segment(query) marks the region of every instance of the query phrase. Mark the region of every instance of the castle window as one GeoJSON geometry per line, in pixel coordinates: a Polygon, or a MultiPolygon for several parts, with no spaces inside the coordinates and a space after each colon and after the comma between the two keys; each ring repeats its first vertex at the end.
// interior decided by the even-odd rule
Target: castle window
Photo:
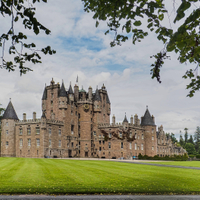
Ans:
{"type": "Polygon", "coordinates": [[[20,139],[19,142],[20,147],[24,146],[23,145],[23,139],[20,139]]]}
{"type": "Polygon", "coordinates": [[[152,136],[152,140],[154,140],[154,136],[152,136]]]}
{"type": "Polygon", "coordinates": [[[132,138],[132,132],[130,132],[129,135],[130,138],[132,138]]]}
{"type": "Polygon", "coordinates": [[[129,148],[132,149],[132,143],[130,141],[129,146],[129,148]]]}
{"type": "Polygon", "coordinates": [[[152,127],[152,133],[154,133],[154,129],[152,127]]]}
{"type": "Polygon", "coordinates": [[[109,132],[109,138],[113,137],[112,136],[111,132],[110,134],[109,132]]]}
{"type": "Polygon", "coordinates": [[[141,150],[143,150],[143,144],[141,144],[141,150]]]}
{"type": "Polygon", "coordinates": [[[51,128],[49,128],[49,135],[51,135],[51,128]]]}
{"type": "Polygon", "coordinates": [[[59,147],[61,147],[61,140],[59,140],[59,147]]]}
{"type": "Polygon", "coordinates": [[[51,106],[53,106],[53,101],[51,101],[51,106]]]}
{"type": "Polygon", "coordinates": [[[6,122],[6,126],[8,126],[8,122],[6,122]]]}
{"type": "Polygon", "coordinates": [[[154,146],[152,146],[152,150],[154,150],[154,146]]]}
{"type": "Polygon", "coordinates": [[[108,148],[111,149],[111,142],[108,143],[108,148]]]}
{"type": "Polygon", "coordinates": [[[135,139],[137,139],[137,133],[135,133],[135,139]]]}
{"type": "Polygon", "coordinates": [[[27,135],[31,135],[31,128],[27,128],[27,135]]]}
{"type": "Polygon", "coordinates": [[[99,135],[99,139],[101,139],[101,135],[99,135]]]}
{"type": "Polygon", "coordinates": [[[144,135],[142,134],[141,138],[144,139],[144,135]]]}
{"type": "Polygon", "coordinates": [[[96,131],[95,132],[94,130],[93,135],[96,136],[96,131]]]}
{"type": "Polygon", "coordinates": [[[28,145],[30,148],[31,144],[31,140],[32,139],[28,138],[28,145]]]}
{"type": "Polygon", "coordinates": [[[71,115],[73,115],[73,110],[71,110],[71,115]]]}
{"type": "Polygon", "coordinates": [[[122,132],[119,132],[119,137],[122,138],[122,132]]]}
{"type": "Polygon", "coordinates": [[[140,147],[138,145],[138,151],[140,147]]]}
{"type": "Polygon", "coordinates": [[[74,125],[71,125],[71,134],[74,134],[74,125]]]}
{"type": "Polygon", "coordinates": [[[40,139],[36,139],[36,144],[38,148],[40,145],[40,139]]]}
{"type": "Polygon", "coordinates": [[[135,150],[137,150],[137,143],[135,143],[135,150]]]}
{"type": "Polygon", "coordinates": [[[6,130],[6,135],[8,135],[8,130],[6,130]]]}
{"type": "Polygon", "coordinates": [[[101,145],[101,140],[99,140],[99,145],[101,145]]]}
{"type": "Polygon", "coordinates": [[[121,147],[123,150],[123,142],[121,142],[121,147]]]}
{"type": "Polygon", "coordinates": [[[80,120],[80,113],[78,113],[78,117],[80,120]]]}
{"type": "Polygon", "coordinates": [[[40,133],[40,127],[36,127],[36,134],[39,135],[40,133]]]}
{"type": "Polygon", "coordinates": [[[138,135],[138,140],[140,137],[138,133],[138,135]]]}
{"type": "Polygon", "coordinates": [[[72,141],[71,145],[72,149],[74,147],[74,143],[72,141]]]}
{"type": "Polygon", "coordinates": [[[51,139],[49,139],[49,145],[51,148],[51,139]]]}
{"type": "Polygon", "coordinates": [[[103,140],[102,142],[104,146],[105,141],[103,140]]]}
{"type": "Polygon", "coordinates": [[[99,151],[101,151],[101,147],[99,147],[99,151]]]}
{"type": "Polygon", "coordinates": [[[6,140],[6,146],[10,145],[9,144],[8,140],[7,142],[6,140]]]}
{"type": "Polygon", "coordinates": [[[61,129],[59,129],[58,132],[59,136],[61,136],[61,129]]]}
{"type": "Polygon", "coordinates": [[[51,92],[51,98],[55,97],[54,96],[53,92],[52,94],[51,92]]]}
{"type": "Polygon", "coordinates": [[[23,129],[21,127],[20,130],[19,135],[22,135],[23,133],[23,129]]]}

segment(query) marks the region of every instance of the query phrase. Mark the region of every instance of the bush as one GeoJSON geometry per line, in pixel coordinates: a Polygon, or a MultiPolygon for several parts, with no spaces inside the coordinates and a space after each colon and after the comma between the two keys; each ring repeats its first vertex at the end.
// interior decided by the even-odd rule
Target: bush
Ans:
{"type": "Polygon", "coordinates": [[[193,154],[189,155],[189,158],[194,158],[195,156],[196,155],[191,155],[193,154]]]}
{"type": "Polygon", "coordinates": [[[197,153],[196,158],[200,159],[200,154],[198,154],[197,153]]]}
{"type": "Polygon", "coordinates": [[[148,156],[146,155],[142,156],[140,153],[138,156],[138,159],[151,160],[165,160],[180,161],[184,161],[188,160],[188,158],[187,154],[185,154],[182,156],[178,155],[170,156],[160,157],[157,155],[156,155],[153,157],[148,156]]]}

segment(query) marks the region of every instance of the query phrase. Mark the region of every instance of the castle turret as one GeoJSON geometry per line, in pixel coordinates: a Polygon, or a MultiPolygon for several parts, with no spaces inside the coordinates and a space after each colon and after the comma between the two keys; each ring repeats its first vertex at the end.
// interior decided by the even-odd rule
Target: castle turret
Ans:
{"type": "Polygon", "coordinates": [[[92,98],[92,88],[91,85],[88,89],[88,100],[90,100],[91,102],[92,98]]]}
{"type": "Polygon", "coordinates": [[[83,101],[87,100],[86,99],[86,92],[83,88],[83,85],[82,88],[79,92],[79,99],[83,101]]]}
{"type": "Polygon", "coordinates": [[[112,124],[115,125],[115,115],[113,115],[112,120],[112,124]]]}
{"type": "Polygon", "coordinates": [[[145,154],[149,156],[152,156],[157,155],[157,143],[156,126],[154,120],[150,114],[149,110],[147,105],[146,111],[144,115],[141,119],[141,127],[142,125],[145,129],[145,140],[146,138],[145,147],[145,154]]]}
{"type": "Polygon", "coordinates": [[[70,101],[74,101],[74,95],[73,90],[71,84],[71,82],[69,88],[68,92],[68,96],[70,101]]]}
{"type": "Polygon", "coordinates": [[[133,124],[133,116],[131,114],[130,123],[133,124]]]}
{"type": "Polygon", "coordinates": [[[59,92],[58,98],[59,96],[59,109],[67,109],[67,94],[65,88],[64,83],[63,81],[59,92]]]}
{"type": "Polygon", "coordinates": [[[16,156],[15,131],[15,123],[19,120],[14,108],[11,101],[10,101],[5,111],[1,121],[2,125],[1,142],[2,142],[1,149],[1,156],[7,156],[12,157],[16,156]]]}
{"type": "Polygon", "coordinates": [[[46,83],[45,86],[42,98],[42,113],[44,111],[45,113],[46,109],[46,105],[47,95],[46,83]]]}
{"type": "Polygon", "coordinates": [[[97,88],[93,99],[94,101],[94,112],[101,112],[101,99],[98,88],[97,88]]]}
{"type": "Polygon", "coordinates": [[[74,89],[74,97],[75,101],[78,101],[79,99],[79,88],[77,84],[75,84],[74,89]]]}

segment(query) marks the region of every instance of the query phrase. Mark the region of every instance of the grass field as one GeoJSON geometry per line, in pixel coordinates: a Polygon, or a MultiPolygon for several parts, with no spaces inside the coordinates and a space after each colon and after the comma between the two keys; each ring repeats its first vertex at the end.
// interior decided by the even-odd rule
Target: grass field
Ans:
{"type": "Polygon", "coordinates": [[[147,162],[150,163],[158,164],[169,165],[181,166],[196,167],[200,167],[200,161],[173,161],[169,162],[171,161],[167,162],[162,162],[158,161],[160,162],[147,162]]]}
{"type": "Polygon", "coordinates": [[[153,166],[105,161],[94,161],[72,160],[40,159],[18,158],[0,158],[0,194],[80,194],[84,193],[89,194],[101,193],[106,194],[110,193],[119,194],[141,193],[156,194],[200,194],[200,170],[185,169],[153,166]]]}

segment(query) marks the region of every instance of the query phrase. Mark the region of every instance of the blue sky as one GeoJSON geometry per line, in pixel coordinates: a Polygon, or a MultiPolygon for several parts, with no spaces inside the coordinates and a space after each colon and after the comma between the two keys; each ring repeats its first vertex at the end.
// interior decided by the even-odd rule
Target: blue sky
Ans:
{"type": "MultiPolygon", "coordinates": [[[[149,57],[160,51],[163,47],[162,43],[158,42],[154,34],[151,34],[140,43],[133,45],[130,38],[128,42],[119,46],[111,48],[110,43],[113,39],[113,34],[104,35],[104,33],[107,29],[106,22],[100,22],[99,28],[95,28],[95,20],[92,19],[92,13],[84,13],[81,0],[48,0],[48,4],[42,3],[38,3],[36,12],[39,21],[51,30],[51,35],[47,36],[43,33],[36,36],[26,29],[27,35],[40,47],[51,45],[58,53],[52,56],[42,56],[43,64],[34,65],[28,64],[34,71],[20,77],[18,72],[10,73],[2,69],[0,83],[1,93],[0,102],[5,108],[11,98],[19,118],[22,119],[22,114],[26,111],[28,119],[32,117],[32,112],[36,111],[38,119],[41,115],[41,99],[45,83],[48,85],[53,77],[55,81],[61,83],[63,78],[67,90],[70,82],[74,85],[78,74],[79,80],[79,87],[83,86],[86,91],[90,85],[95,91],[97,84],[99,88],[104,83],[108,91],[111,104],[111,115],[115,114],[117,122],[121,122],[124,118],[125,111],[127,114],[129,120],[131,116],[137,113],[140,118],[145,112],[147,104],[151,114],[155,116],[157,126],[163,125],[165,131],[175,133],[179,138],[179,132],[186,127],[189,129],[189,134],[193,134],[197,126],[200,125],[200,107],[199,103],[200,95],[198,91],[192,99],[187,97],[188,92],[185,88],[188,81],[181,78],[187,70],[196,66],[185,64],[180,65],[175,54],[171,54],[171,60],[167,60],[161,71],[161,76],[162,84],[160,84],[154,79],[152,80],[150,74],[150,66],[154,60],[149,57]]],[[[0,19],[0,28],[1,32],[5,31],[10,25],[9,19],[0,19]]],[[[16,26],[16,31],[21,29],[20,24],[16,26]]],[[[168,18],[163,22],[168,24],[168,18]]]]}

